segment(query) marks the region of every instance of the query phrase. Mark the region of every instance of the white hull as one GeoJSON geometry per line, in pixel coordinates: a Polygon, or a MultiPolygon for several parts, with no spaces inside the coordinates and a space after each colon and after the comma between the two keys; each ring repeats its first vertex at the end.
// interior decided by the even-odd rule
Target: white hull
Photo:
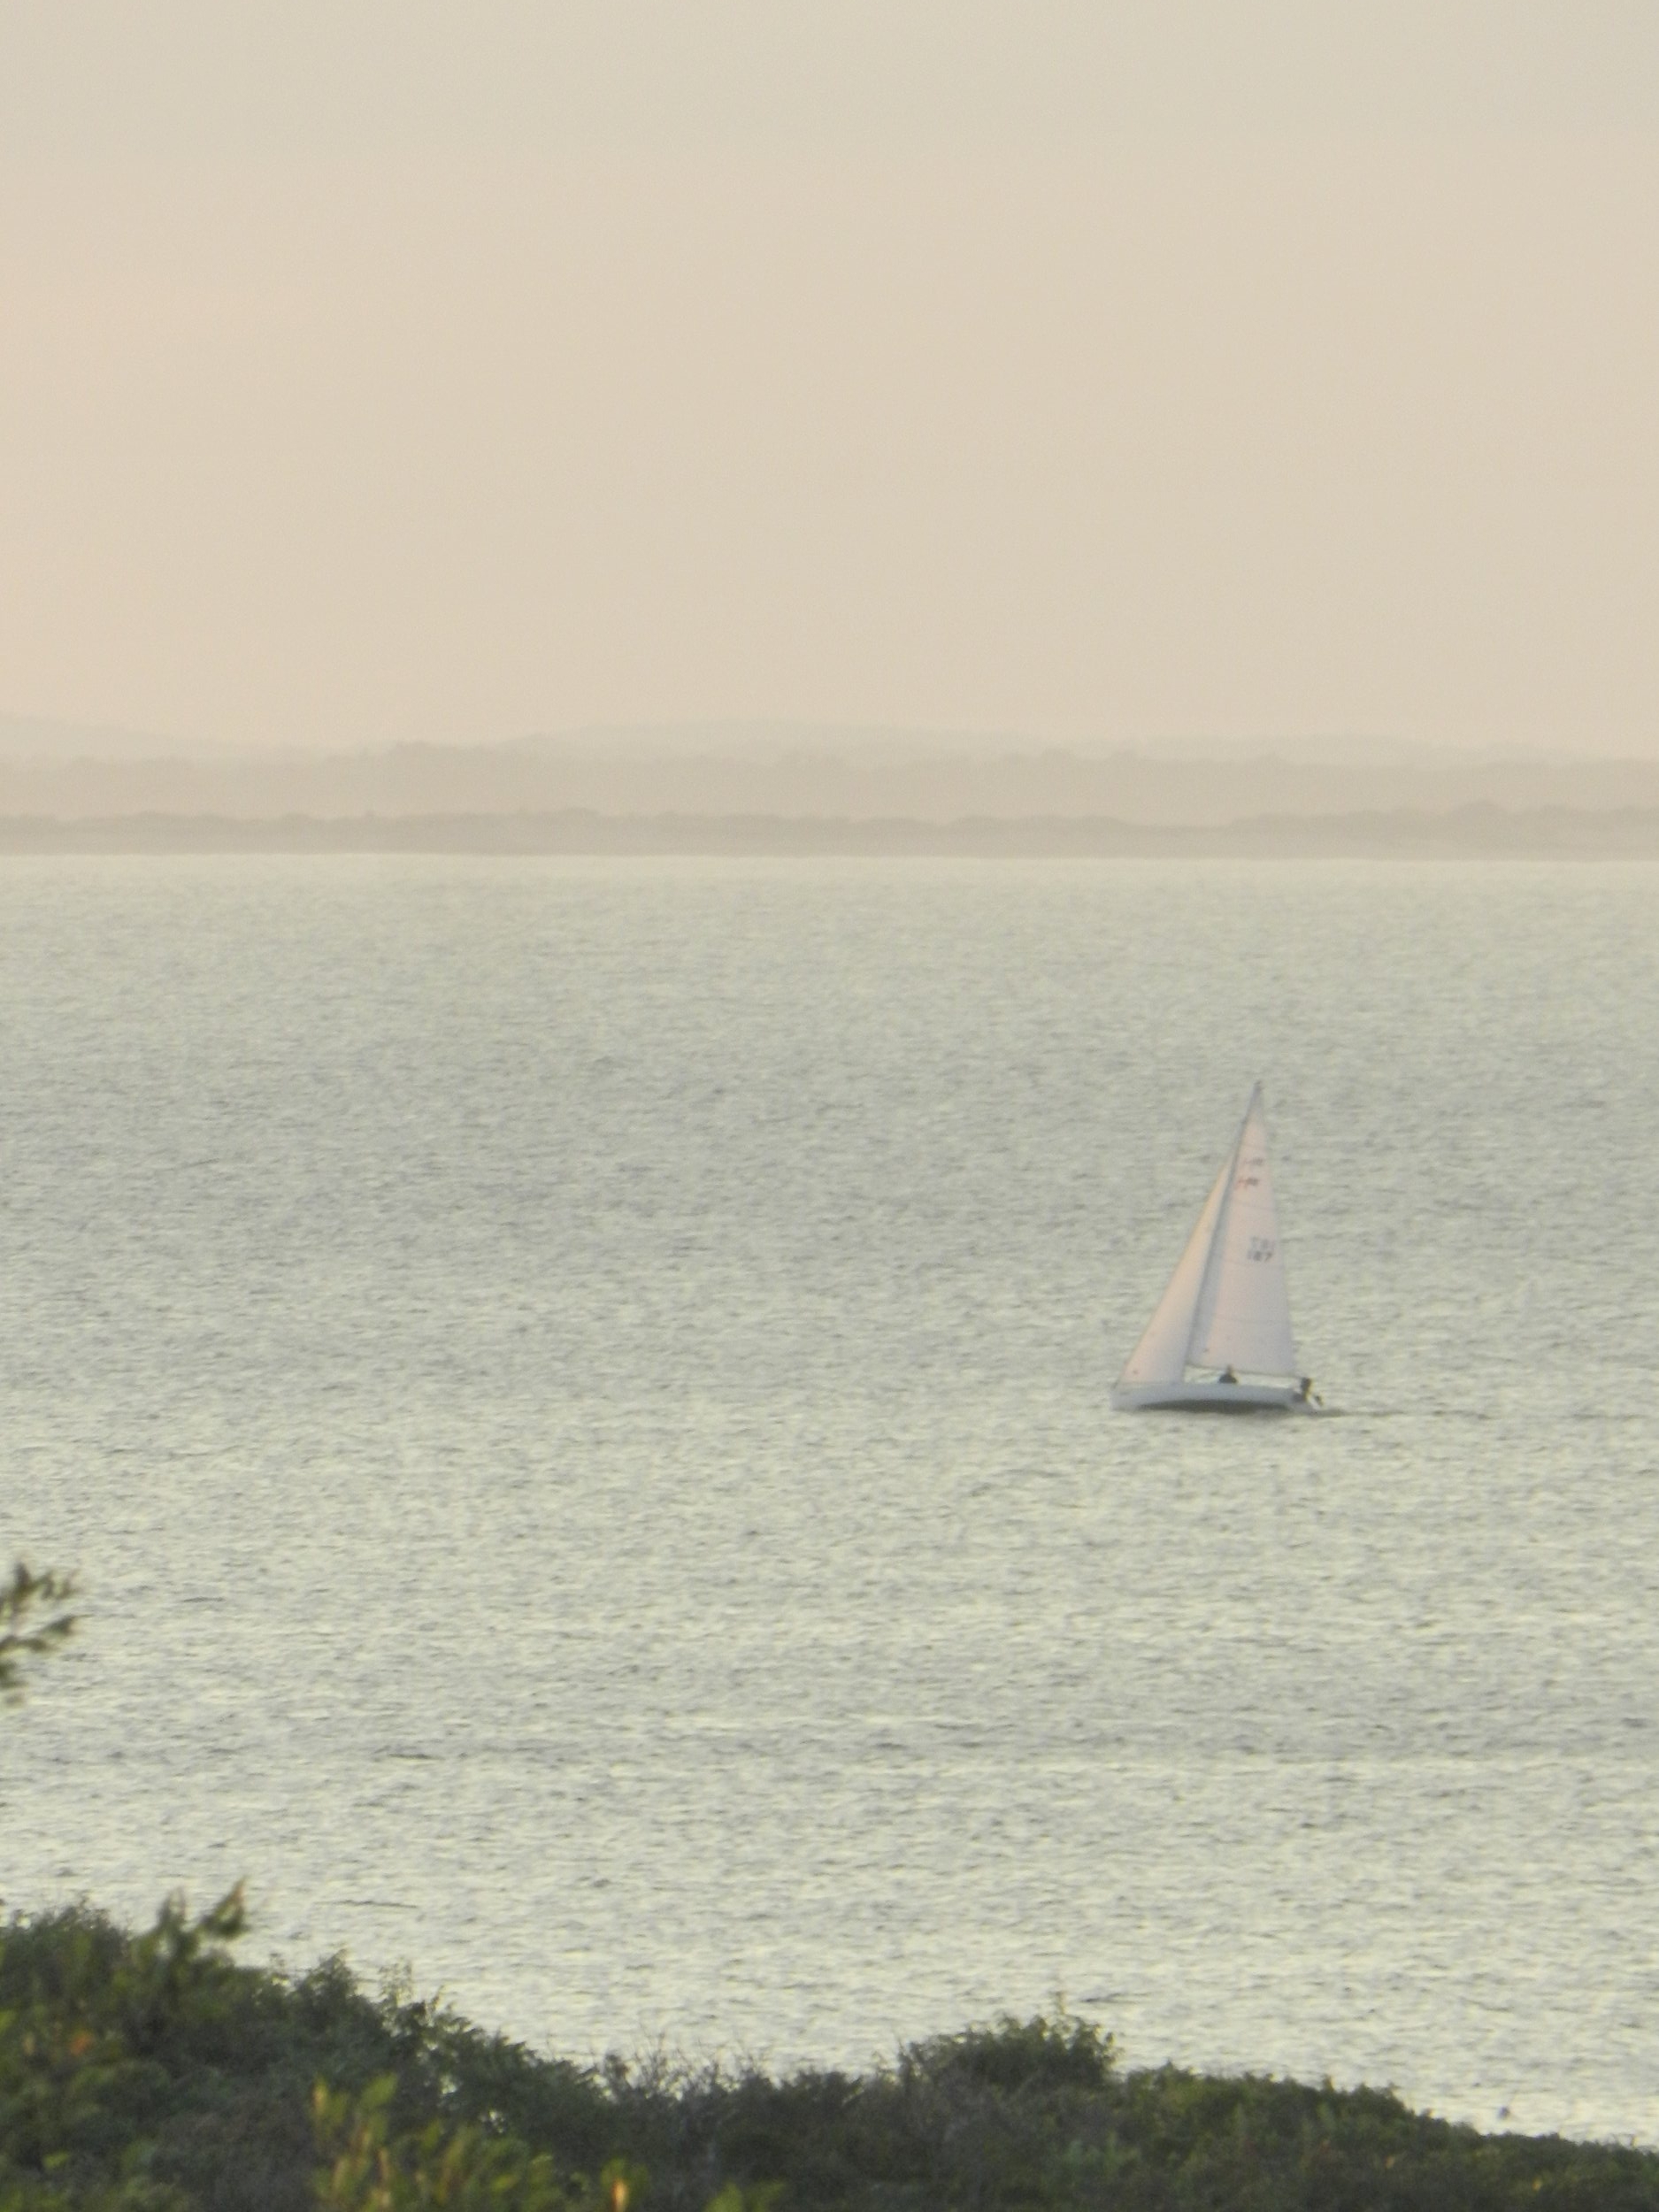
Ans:
{"type": "Polygon", "coordinates": [[[1116,1410],[1159,1409],[1227,1412],[1265,1410],[1310,1410],[1310,1402],[1299,1384],[1248,1381],[1228,1384],[1217,1380],[1120,1385],[1112,1392],[1111,1404],[1116,1410]]]}

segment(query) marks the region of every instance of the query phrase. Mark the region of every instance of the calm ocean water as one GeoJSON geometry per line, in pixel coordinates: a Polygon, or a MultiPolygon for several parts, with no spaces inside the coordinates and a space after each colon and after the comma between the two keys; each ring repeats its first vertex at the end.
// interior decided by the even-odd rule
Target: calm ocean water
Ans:
{"type": "Polygon", "coordinates": [[[86,1893],[126,1914],[250,1879],[260,1951],[410,1965],[477,2017],[579,2056],[663,2038],[686,2050],[863,2062],[904,2038],[1065,1998],[1115,2029],[1130,2057],[1371,2079],[1450,2115],[1659,2139],[1659,869],[271,861],[10,861],[0,872],[0,1546],[82,1571],[86,1633],[0,1730],[0,1893],[14,1908],[86,1893]],[[1222,1423],[1109,1414],[1107,1390],[1165,1278],[1258,1073],[1264,1080],[1300,1340],[1333,1417],[1222,1423]]]}

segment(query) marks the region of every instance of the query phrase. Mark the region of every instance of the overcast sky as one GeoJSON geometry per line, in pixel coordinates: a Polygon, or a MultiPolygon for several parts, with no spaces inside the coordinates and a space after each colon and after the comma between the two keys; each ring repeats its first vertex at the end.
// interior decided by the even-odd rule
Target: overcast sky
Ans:
{"type": "Polygon", "coordinates": [[[196,739],[342,744],[498,735],[581,723],[764,718],[1002,729],[1076,743],[1363,731],[1435,742],[1659,754],[1659,5],[1653,0],[0,0],[0,710],[134,724],[196,739]]]}

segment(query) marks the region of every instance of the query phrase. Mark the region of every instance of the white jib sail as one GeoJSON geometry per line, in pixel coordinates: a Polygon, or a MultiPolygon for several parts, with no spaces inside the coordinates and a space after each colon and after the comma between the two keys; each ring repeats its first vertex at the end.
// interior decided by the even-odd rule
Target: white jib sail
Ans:
{"type": "Polygon", "coordinates": [[[1252,1094],[1203,1274],[1186,1358],[1187,1364],[1289,1378],[1297,1372],[1283,1256],[1266,1151],[1264,1122],[1259,1084],[1252,1094]]]}
{"type": "Polygon", "coordinates": [[[1198,1221],[1147,1327],[1130,1356],[1120,1379],[1121,1386],[1177,1383],[1182,1379],[1220,1210],[1233,1164],[1231,1157],[1224,1165],[1209,1194],[1198,1221]]]}

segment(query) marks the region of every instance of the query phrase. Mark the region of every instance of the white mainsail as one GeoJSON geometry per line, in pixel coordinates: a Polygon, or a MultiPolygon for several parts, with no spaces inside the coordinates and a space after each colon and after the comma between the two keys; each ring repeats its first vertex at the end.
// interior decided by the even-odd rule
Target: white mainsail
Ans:
{"type": "Polygon", "coordinates": [[[1297,1371],[1282,1250],[1268,1162],[1260,1085],[1254,1088],[1233,1160],[1231,1182],[1210,1250],[1187,1355],[1188,1364],[1286,1377],[1297,1371]]]}
{"type": "Polygon", "coordinates": [[[1210,1192],[1196,1225],[1145,1332],[1123,1371],[1119,1388],[1145,1397],[1152,1387],[1179,1386],[1190,1367],[1286,1379],[1297,1373],[1286,1277],[1265,1146],[1264,1119],[1259,1083],[1253,1091],[1238,1138],[1210,1192]]]}

